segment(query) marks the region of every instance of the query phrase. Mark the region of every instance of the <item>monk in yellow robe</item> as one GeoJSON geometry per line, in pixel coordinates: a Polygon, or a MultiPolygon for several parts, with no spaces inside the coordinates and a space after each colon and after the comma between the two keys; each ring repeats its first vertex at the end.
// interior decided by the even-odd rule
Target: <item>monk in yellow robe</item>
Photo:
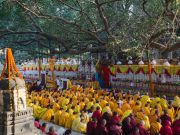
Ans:
{"type": "Polygon", "coordinates": [[[55,112],[57,113],[54,114],[54,123],[58,125],[59,123],[59,117],[61,116],[62,112],[63,111],[59,110],[55,112]]]}
{"type": "Polygon", "coordinates": [[[132,109],[134,113],[134,114],[140,111],[141,109],[141,107],[139,103],[137,101],[135,105],[132,109]]]}
{"type": "Polygon", "coordinates": [[[104,108],[108,102],[107,101],[103,99],[104,100],[101,100],[100,104],[101,108],[104,108]]]}
{"type": "Polygon", "coordinates": [[[55,114],[57,110],[58,111],[60,108],[59,104],[55,102],[53,105],[53,110],[55,114]]]}
{"type": "Polygon", "coordinates": [[[174,108],[172,106],[168,106],[168,107],[167,111],[170,118],[171,118],[172,122],[174,121],[174,108]]]}
{"type": "Polygon", "coordinates": [[[167,110],[168,108],[167,99],[166,101],[166,96],[164,94],[160,101],[161,106],[163,110],[167,110]]]}
{"type": "Polygon", "coordinates": [[[161,119],[156,119],[158,120],[151,123],[150,133],[151,135],[155,135],[159,133],[162,126],[160,120],[161,119]]]}
{"type": "Polygon", "coordinates": [[[82,116],[83,118],[82,114],[81,116],[76,117],[72,123],[72,125],[71,129],[75,131],[78,131],[78,128],[77,128],[80,123],[81,119],[82,116]]]}
{"type": "Polygon", "coordinates": [[[147,116],[150,116],[150,108],[148,103],[146,103],[143,108],[144,112],[147,116]]]}
{"type": "Polygon", "coordinates": [[[81,119],[79,124],[77,126],[77,131],[81,133],[86,133],[87,127],[87,123],[84,122],[84,119],[81,119]]]}
{"type": "Polygon", "coordinates": [[[74,121],[77,116],[78,116],[76,112],[72,112],[74,113],[70,115],[67,119],[66,123],[65,124],[65,128],[71,129],[73,121],[74,121]]]}
{"type": "Polygon", "coordinates": [[[104,108],[103,107],[102,114],[105,114],[103,113],[108,112],[111,116],[112,114],[112,112],[109,104],[108,102],[104,108]]]}
{"type": "Polygon", "coordinates": [[[42,121],[43,120],[47,122],[50,122],[51,119],[54,114],[54,113],[53,109],[48,109],[44,114],[42,117],[42,121]]]}
{"type": "Polygon", "coordinates": [[[157,109],[153,115],[150,115],[149,119],[150,117],[150,123],[156,122],[158,118],[159,119],[160,118],[160,114],[158,110],[157,109]]]}
{"type": "Polygon", "coordinates": [[[124,112],[128,110],[132,110],[131,109],[129,102],[131,101],[126,101],[128,102],[123,103],[121,110],[124,112]]]}
{"type": "Polygon", "coordinates": [[[67,120],[69,116],[69,110],[65,110],[67,111],[63,111],[59,118],[59,125],[64,127],[67,120]]]}

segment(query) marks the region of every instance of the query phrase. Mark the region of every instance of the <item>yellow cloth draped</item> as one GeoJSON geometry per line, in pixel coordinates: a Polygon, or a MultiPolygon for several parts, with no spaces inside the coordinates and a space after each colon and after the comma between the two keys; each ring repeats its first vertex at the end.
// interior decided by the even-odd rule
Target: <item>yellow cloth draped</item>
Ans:
{"type": "Polygon", "coordinates": [[[157,122],[153,122],[152,124],[151,122],[151,127],[150,131],[151,135],[155,135],[159,133],[162,126],[161,123],[157,122]]]}
{"type": "Polygon", "coordinates": [[[131,108],[129,104],[127,103],[123,103],[121,110],[124,112],[128,110],[131,110],[131,108]]]}
{"type": "Polygon", "coordinates": [[[66,128],[70,129],[72,126],[73,121],[75,120],[76,116],[72,114],[73,115],[70,115],[65,124],[65,128],[66,128]]]}
{"type": "Polygon", "coordinates": [[[104,108],[105,106],[108,102],[105,100],[101,100],[100,104],[101,108],[104,108]]]}
{"type": "Polygon", "coordinates": [[[54,113],[60,109],[60,107],[58,103],[54,103],[53,108],[54,113]]]}
{"type": "Polygon", "coordinates": [[[87,125],[86,123],[80,122],[77,127],[77,131],[81,133],[86,133],[87,125]]]}
{"type": "Polygon", "coordinates": [[[108,106],[107,106],[103,108],[102,113],[103,115],[106,111],[107,112],[111,115],[112,115],[112,112],[110,107],[108,106]]]}
{"type": "Polygon", "coordinates": [[[162,98],[161,99],[160,101],[162,109],[165,110],[168,108],[167,102],[168,101],[162,98]]]}
{"type": "Polygon", "coordinates": [[[62,111],[58,110],[60,111],[57,111],[54,115],[54,123],[58,125],[59,123],[59,118],[62,113],[62,111]]]}
{"type": "Polygon", "coordinates": [[[72,124],[72,130],[77,131],[79,130],[77,129],[79,124],[80,124],[80,117],[76,117],[78,118],[75,118],[72,124]]]}
{"type": "Polygon", "coordinates": [[[48,109],[44,114],[42,117],[42,120],[49,122],[50,122],[51,118],[52,118],[53,114],[54,113],[52,109],[48,109]]]}
{"type": "Polygon", "coordinates": [[[69,116],[69,113],[64,111],[63,111],[59,118],[59,125],[60,125],[64,127],[67,120],[69,116]]]}

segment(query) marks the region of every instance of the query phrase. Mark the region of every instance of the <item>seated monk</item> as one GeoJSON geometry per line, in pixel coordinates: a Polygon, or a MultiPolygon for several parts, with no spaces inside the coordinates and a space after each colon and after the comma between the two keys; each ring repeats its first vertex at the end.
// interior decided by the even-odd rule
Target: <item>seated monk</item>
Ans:
{"type": "Polygon", "coordinates": [[[62,113],[62,109],[61,109],[57,111],[56,112],[54,115],[54,123],[58,125],[59,123],[59,117],[60,117],[62,113]]]}
{"type": "Polygon", "coordinates": [[[65,111],[63,111],[59,118],[59,125],[64,127],[67,120],[69,116],[69,110],[68,109],[65,111]]]}
{"type": "Polygon", "coordinates": [[[77,131],[80,133],[86,133],[87,127],[87,123],[85,123],[83,118],[85,117],[82,117],[79,124],[77,126],[77,131]]]}
{"type": "Polygon", "coordinates": [[[84,116],[82,115],[79,116],[79,114],[74,120],[72,123],[72,125],[71,129],[75,131],[78,131],[78,125],[80,124],[81,120],[81,118],[84,116]]]}
{"type": "Polygon", "coordinates": [[[129,99],[127,102],[123,103],[121,110],[124,112],[128,110],[131,110],[130,103],[129,105],[130,101],[129,99]]]}
{"type": "Polygon", "coordinates": [[[157,121],[151,123],[150,131],[151,135],[155,135],[159,133],[162,126],[161,124],[161,120],[159,119],[157,119],[157,121]]]}
{"type": "Polygon", "coordinates": [[[108,102],[104,108],[103,107],[102,114],[105,114],[103,113],[108,112],[111,116],[112,114],[112,112],[109,104],[108,102]]]}
{"type": "Polygon", "coordinates": [[[65,124],[65,128],[71,129],[73,121],[78,117],[77,113],[76,112],[72,112],[74,113],[70,115],[67,119],[66,123],[65,124]]]}
{"type": "Polygon", "coordinates": [[[54,112],[53,109],[49,109],[51,108],[49,105],[48,109],[49,108],[44,114],[42,117],[42,120],[49,122],[50,122],[50,119],[51,121],[53,114],[54,116],[54,112]]]}

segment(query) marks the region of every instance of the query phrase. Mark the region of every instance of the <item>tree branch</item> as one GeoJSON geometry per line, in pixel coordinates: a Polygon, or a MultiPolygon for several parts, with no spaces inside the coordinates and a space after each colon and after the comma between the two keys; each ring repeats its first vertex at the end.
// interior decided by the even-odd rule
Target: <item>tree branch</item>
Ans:
{"type": "Polygon", "coordinates": [[[37,17],[43,19],[56,19],[61,21],[67,24],[72,25],[79,29],[81,31],[91,36],[96,39],[99,43],[104,44],[104,42],[100,39],[99,38],[94,32],[84,29],[78,24],[76,22],[70,21],[58,16],[48,15],[50,14],[42,13],[40,14],[35,12],[35,11],[30,10],[28,7],[17,0],[16,1],[18,5],[19,5],[25,10],[31,13],[37,17]]]}
{"type": "Polygon", "coordinates": [[[109,30],[109,26],[108,21],[105,15],[104,14],[103,9],[100,4],[99,1],[100,0],[95,0],[95,2],[97,6],[98,11],[101,19],[102,19],[104,25],[104,29],[108,34],[108,35],[112,36],[111,32],[109,30]]]}

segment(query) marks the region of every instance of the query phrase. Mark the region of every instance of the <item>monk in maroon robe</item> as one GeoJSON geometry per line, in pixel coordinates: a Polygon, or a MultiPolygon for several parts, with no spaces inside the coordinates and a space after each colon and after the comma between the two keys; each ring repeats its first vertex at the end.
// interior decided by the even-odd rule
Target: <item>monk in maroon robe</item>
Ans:
{"type": "Polygon", "coordinates": [[[176,120],[175,120],[172,127],[173,133],[173,135],[180,135],[180,119],[176,120]]]}
{"type": "Polygon", "coordinates": [[[88,122],[87,127],[87,135],[94,135],[96,131],[97,125],[97,119],[94,118],[93,120],[88,122]]]}
{"type": "Polygon", "coordinates": [[[160,134],[163,135],[173,135],[172,128],[171,130],[171,125],[170,121],[166,120],[166,122],[165,120],[163,124],[162,122],[162,126],[160,130],[160,134]]]}
{"type": "Polygon", "coordinates": [[[98,119],[97,120],[99,123],[101,120],[102,115],[100,111],[100,107],[99,106],[95,109],[97,110],[93,113],[92,118],[98,119]]]}
{"type": "Polygon", "coordinates": [[[108,130],[106,126],[106,121],[104,118],[98,126],[97,126],[96,130],[95,135],[108,135],[108,130]]]}

